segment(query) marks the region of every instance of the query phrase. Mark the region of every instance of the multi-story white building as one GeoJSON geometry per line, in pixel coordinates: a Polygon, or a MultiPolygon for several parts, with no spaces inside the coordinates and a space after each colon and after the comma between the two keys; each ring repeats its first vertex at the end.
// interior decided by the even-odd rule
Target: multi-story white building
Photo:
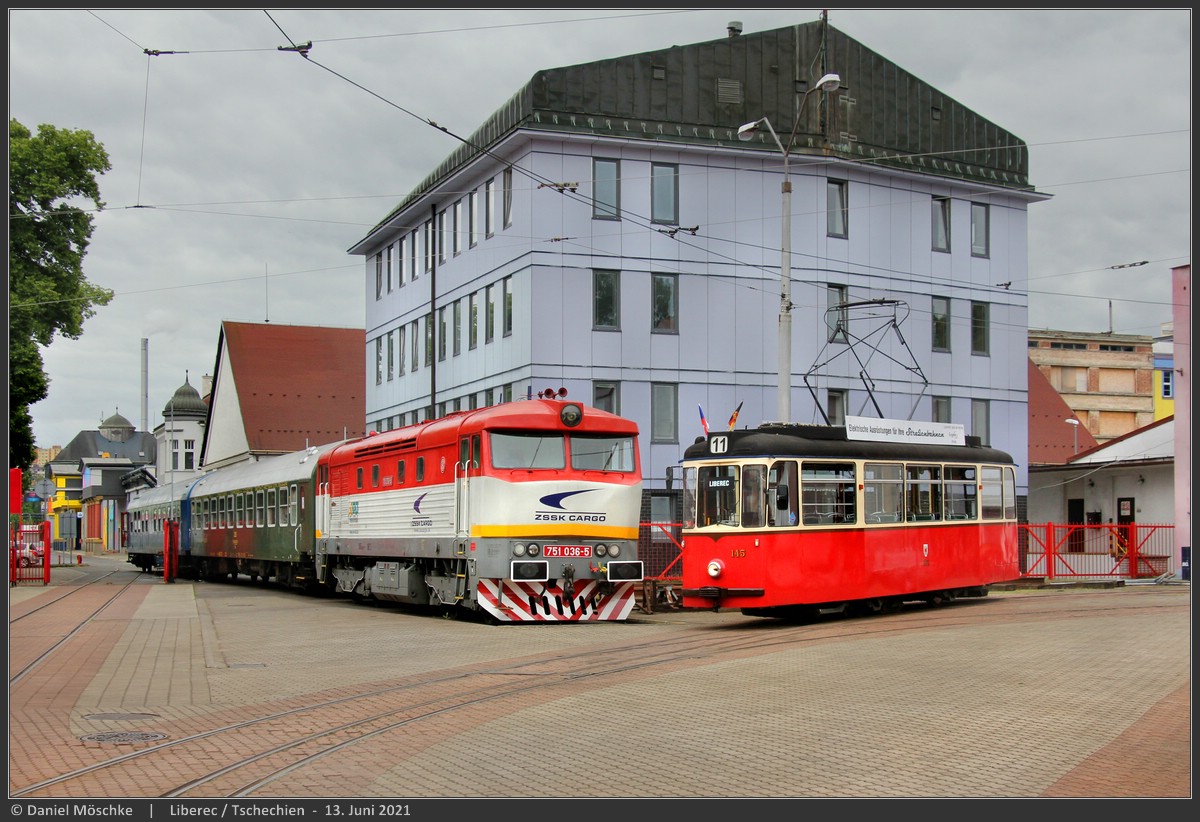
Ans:
{"type": "Polygon", "coordinates": [[[821,21],[743,36],[733,23],[728,38],[539,72],[353,248],[366,259],[367,426],[378,430],[562,387],[572,396],[639,422],[647,489],[662,498],[684,448],[702,433],[700,408],[714,431],[725,427],[736,408],[739,427],[777,419],[786,402],[792,422],[840,422],[846,414],[952,422],[1015,456],[1024,495],[1027,442],[1027,206],[1045,198],[1028,184],[1028,152],[1023,142],[821,21]],[[739,126],[761,120],[753,140],[739,140],[739,126]],[[782,279],[789,283],[790,307],[782,302],[782,279]],[[785,207],[791,214],[787,235],[780,229],[785,207]]]}

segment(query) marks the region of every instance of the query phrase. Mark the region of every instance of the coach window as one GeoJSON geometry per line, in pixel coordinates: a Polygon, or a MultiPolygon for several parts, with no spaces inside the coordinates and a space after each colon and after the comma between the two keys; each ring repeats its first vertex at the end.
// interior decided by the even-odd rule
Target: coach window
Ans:
{"type": "Polygon", "coordinates": [[[256,506],[255,527],[264,527],[266,517],[265,492],[262,490],[258,490],[255,495],[256,506]]]}
{"type": "Polygon", "coordinates": [[[279,526],[283,527],[288,525],[289,513],[289,491],[287,486],[283,486],[278,489],[278,508],[279,512],[278,521],[279,526]]]}
{"type": "Polygon", "coordinates": [[[977,489],[977,472],[975,466],[952,466],[945,466],[945,504],[946,520],[976,520],[978,510],[977,489]]]}
{"type": "Polygon", "coordinates": [[[941,466],[908,464],[906,468],[906,508],[909,521],[935,521],[941,519],[942,503],[941,466]]]}
{"type": "Polygon", "coordinates": [[[213,527],[220,528],[224,528],[226,521],[226,504],[224,496],[217,499],[217,520],[213,527]]]}
{"type": "Polygon", "coordinates": [[[364,470],[361,466],[356,469],[356,488],[360,490],[364,488],[364,470]]]}
{"type": "Polygon", "coordinates": [[[242,527],[248,521],[244,516],[244,495],[240,493],[235,495],[229,495],[227,498],[228,527],[242,527]]]}
{"type": "Polygon", "coordinates": [[[276,511],[277,503],[276,492],[273,488],[266,491],[266,518],[265,525],[273,528],[276,524],[276,511]]]}
{"type": "Polygon", "coordinates": [[[775,526],[794,526],[798,521],[798,499],[799,487],[797,462],[792,460],[773,462],[768,479],[768,500],[769,524],[775,526]]]}
{"type": "Polygon", "coordinates": [[[741,526],[748,528],[758,528],[763,527],[765,520],[766,499],[764,478],[765,466],[754,464],[747,464],[742,467],[741,500],[741,526]]]}
{"type": "Polygon", "coordinates": [[[832,463],[806,461],[802,464],[801,479],[802,494],[801,501],[803,523],[808,524],[851,523],[856,521],[856,471],[854,463],[832,463]]]}
{"type": "Polygon", "coordinates": [[[902,520],[904,491],[903,468],[899,463],[864,463],[864,518],[866,523],[894,523],[902,520]]]}

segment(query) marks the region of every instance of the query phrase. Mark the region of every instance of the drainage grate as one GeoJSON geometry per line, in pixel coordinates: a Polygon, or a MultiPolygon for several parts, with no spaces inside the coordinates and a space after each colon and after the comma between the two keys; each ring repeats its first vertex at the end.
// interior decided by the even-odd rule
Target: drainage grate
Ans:
{"type": "Polygon", "coordinates": [[[84,718],[90,720],[128,720],[159,719],[159,715],[151,713],[103,713],[99,714],[86,715],[84,718]]]}
{"type": "Polygon", "coordinates": [[[92,741],[116,744],[128,744],[158,740],[166,738],[166,734],[150,732],[137,732],[115,731],[113,732],[102,732],[86,735],[79,738],[83,741],[92,741]]]}

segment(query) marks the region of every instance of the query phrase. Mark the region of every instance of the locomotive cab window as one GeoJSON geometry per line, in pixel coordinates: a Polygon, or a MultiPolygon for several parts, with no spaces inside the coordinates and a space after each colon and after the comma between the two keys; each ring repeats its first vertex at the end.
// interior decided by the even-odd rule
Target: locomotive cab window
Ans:
{"type": "Polygon", "coordinates": [[[489,448],[492,467],[500,469],[562,469],[566,466],[565,447],[565,438],[561,435],[521,434],[492,432],[489,436],[489,448]]]}
{"type": "Polygon", "coordinates": [[[586,437],[575,435],[570,439],[571,467],[577,470],[591,470],[625,472],[633,471],[635,466],[633,437],[586,437]]]}

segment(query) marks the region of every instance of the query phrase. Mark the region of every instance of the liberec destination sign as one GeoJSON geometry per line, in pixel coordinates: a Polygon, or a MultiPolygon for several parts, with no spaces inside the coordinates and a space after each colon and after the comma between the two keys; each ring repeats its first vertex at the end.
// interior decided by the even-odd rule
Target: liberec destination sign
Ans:
{"type": "Polygon", "coordinates": [[[846,416],[847,439],[876,441],[948,445],[965,445],[965,427],[959,424],[846,416]]]}

